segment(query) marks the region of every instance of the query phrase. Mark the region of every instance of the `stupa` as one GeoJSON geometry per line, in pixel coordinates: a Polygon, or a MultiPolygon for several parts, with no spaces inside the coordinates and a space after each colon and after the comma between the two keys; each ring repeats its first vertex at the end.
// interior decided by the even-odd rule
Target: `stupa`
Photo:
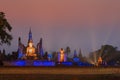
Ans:
{"type": "Polygon", "coordinates": [[[44,54],[42,46],[42,39],[41,37],[39,44],[38,42],[36,49],[33,42],[32,33],[31,28],[29,31],[28,38],[28,42],[26,48],[24,45],[23,43],[22,45],[21,38],[18,39],[18,59],[23,59],[27,60],[25,59],[30,60],[35,60],[39,58],[40,57],[38,56],[43,57],[44,54]]]}

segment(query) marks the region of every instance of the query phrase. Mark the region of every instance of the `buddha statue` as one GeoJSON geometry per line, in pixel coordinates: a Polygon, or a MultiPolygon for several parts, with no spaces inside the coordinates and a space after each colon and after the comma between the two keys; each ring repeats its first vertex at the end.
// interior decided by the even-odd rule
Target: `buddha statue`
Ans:
{"type": "Polygon", "coordinates": [[[64,57],[65,57],[64,53],[64,49],[62,48],[61,47],[60,54],[60,62],[64,62],[64,57]]]}
{"type": "Polygon", "coordinates": [[[37,56],[35,52],[35,49],[32,42],[30,42],[29,41],[28,46],[26,50],[26,56],[29,57],[33,57],[35,60],[36,55],[37,56]]]}

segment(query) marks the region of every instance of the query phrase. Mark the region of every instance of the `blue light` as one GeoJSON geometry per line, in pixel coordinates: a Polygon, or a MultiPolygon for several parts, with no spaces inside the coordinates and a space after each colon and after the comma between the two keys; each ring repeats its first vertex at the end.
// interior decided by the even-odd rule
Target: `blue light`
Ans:
{"type": "Polygon", "coordinates": [[[52,58],[52,54],[48,54],[48,59],[51,60],[52,58]]]}
{"type": "Polygon", "coordinates": [[[58,53],[58,60],[60,63],[60,53],[58,53]]]}
{"type": "Polygon", "coordinates": [[[92,65],[88,63],[78,62],[78,66],[92,66],[92,65]]]}
{"type": "Polygon", "coordinates": [[[55,62],[49,61],[34,61],[33,64],[33,66],[55,66],[55,62]]]}
{"type": "Polygon", "coordinates": [[[52,58],[52,54],[48,54],[48,57],[51,58],[52,58]]]}
{"type": "Polygon", "coordinates": [[[84,66],[84,63],[80,62],[79,61],[78,66],[84,66]]]}
{"type": "Polygon", "coordinates": [[[80,60],[80,59],[76,57],[74,58],[73,59],[74,62],[79,62],[80,60]]]}
{"type": "Polygon", "coordinates": [[[26,64],[26,62],[24,60],[21,60],[14,62],[14,65],[17,66],[25,66],[26,64]]]}
{"type": "Polygon", "coordinates": [[[23,55],[23,54],[19,52],[18,55],[18,59],[22,57],[23,55]]]}
{"type": "Polygon", "coordinates": [[[43,58],[44,52],[43,48],[42,47],[40,50],[40,54],[43,58]]]}
{"type": "Polygon", "coordinates": [[[71,62],[62,62],[61,64],[65,66],[72,66],[74,64],[71,62]]]}

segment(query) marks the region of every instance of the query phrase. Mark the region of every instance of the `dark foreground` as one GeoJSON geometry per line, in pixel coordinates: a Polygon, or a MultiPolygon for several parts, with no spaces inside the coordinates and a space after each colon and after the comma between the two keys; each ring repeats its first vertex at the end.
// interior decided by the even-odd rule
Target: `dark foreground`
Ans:
{"type": "Polygon", "coordinates": [[[54,67],[0,67],[0,80],[120,80],[120,68],[87,68],[73,67],[75,68],[69,67],[56,67],[58,68],[54,67]]]}
{"type": "Polygon", "coordinates": [[[21,75],[15,74],[3,74],[1,75],[0,76],[0,80],[120,80],[120,76],[116,75],[57,75],[59,74],[56,75],[44,74],[45,75],[41,74],[43,75],[35,74],[19,74],[21,75]]]}

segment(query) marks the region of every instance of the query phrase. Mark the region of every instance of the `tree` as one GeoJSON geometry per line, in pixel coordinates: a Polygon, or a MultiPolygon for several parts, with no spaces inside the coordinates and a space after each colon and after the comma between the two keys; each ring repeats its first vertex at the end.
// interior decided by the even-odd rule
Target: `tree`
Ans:
{"type": "Polygon", "coordinates": [[[54,52],[56,51],[52,52],[52,59],[53,61],[57,61],[58,59],[58,52],[54,52]]]}
{"type": "Polygon", "coordinates": [[[45,60],[48,60],[48,52],[45,52],[44,57],[45,60]]]}
{"type": "Polygon", "coordinates": [[[102,45],[101,48],[96,51],[95,51],[91,53],[90,53],[89,57],[93,62],[97,61],[100,57],[102,58],[103,62],[105,62],[109,63],[119,61],[120,55],[120,51],[117,50],[117,47],[115,47],[111,45],[102,45]]]}
{"type": "Polygon", "coordinates": [[[101,58],[102,56],[103,60],[110,61],[113,59],[114,59],[118,56],[117,55],[118,50],[117,52],[117,47],[113,47],[112,45],[103,45],[100,50],[101,52],[101,58]]]}
{"type": "Polygon", "coordinates": [[[83,58],[82,53],[80,48],[79,53],[79,55],[78,55],[81,61],[83,61],[83,58]]]}
{"type": "Polygon", "coordinates": [[[101,55],[104,56],[109,55],[111,53],[115,53],[117,51],[117,47],[113,47],[112,45],[103,45],[100,50],[101,50],[101,55]]]}
{"type": "Polygon", "coordinates": [[[68,45],[65,50],[65,54],[66,52],[68,56],[71,52],[70,47],[68,45]]]}
{"type": "Polygon", "coordinates": [[[0,13],[0,45],[5,44],[10,45],[11,43],[12,37],[9,32],[11,32],[12,28],[11,25],[10,25],[5,17],[5,13],[1,12],[0,13]]]}

